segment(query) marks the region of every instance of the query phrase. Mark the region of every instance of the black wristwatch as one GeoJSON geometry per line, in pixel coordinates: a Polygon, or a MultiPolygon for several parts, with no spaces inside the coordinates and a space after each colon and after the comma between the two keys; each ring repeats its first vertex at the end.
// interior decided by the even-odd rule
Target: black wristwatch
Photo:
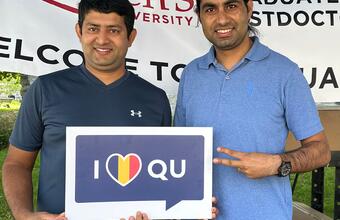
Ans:
{"type": "Polygon", "coordinates": [[[291,172],[292,167],[290,162],[288,161],[282,161],[282,162],[278,169],[278,176],[280,177],[284,177],[288,176],[291,172]]]}

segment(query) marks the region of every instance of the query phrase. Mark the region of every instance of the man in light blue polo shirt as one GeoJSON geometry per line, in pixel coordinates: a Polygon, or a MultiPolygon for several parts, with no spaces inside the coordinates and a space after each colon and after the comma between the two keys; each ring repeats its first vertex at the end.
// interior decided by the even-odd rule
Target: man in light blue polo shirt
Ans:
{"type": "Polygon", "coordinates": [[[181,78],[174,122],[176,126],[212,126],[214,130],[214,154],[213,193],[217,197],[219,213],[217,218],[225,220],[287,220],[292,218],[292,200],[290,184],[288,174],[292,172],[305,172],[327,164],[330,159],[329,147],[309,87],[298,66],[287,58],[260,43],[257,37],[251,37],[252,27],[248,24],[253,8],[253,0],[197,0],[197,13],[206,37],[213,45],[209,52],[205,55],[192,61],[184,70],[181,78]],[[301,147],[293,152],[283,152],[289,130],[293,133],[297,140],[301,140],[301,147]]]}

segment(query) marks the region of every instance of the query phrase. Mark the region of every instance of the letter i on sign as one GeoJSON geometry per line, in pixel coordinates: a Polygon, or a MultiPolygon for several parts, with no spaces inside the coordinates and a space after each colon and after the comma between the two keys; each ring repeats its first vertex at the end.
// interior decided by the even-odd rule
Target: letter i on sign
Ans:
{"type": "Polygon", "coordinates": [[[94,160],[94,175],[93,173],[94,179],[99,179],[99,160],[94,160]]]}

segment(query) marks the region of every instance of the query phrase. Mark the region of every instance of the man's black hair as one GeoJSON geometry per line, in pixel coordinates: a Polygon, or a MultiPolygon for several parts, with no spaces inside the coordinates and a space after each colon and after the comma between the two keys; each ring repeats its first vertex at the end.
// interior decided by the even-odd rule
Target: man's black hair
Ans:
{"type": "Polygon", "coordinates": [[[104,13],[111,13],[113,12],[118,14],[119,15],[124,17],[124,22],[126,26],[128,36],[130,36],[134,26],[135,16],[135,12],[133,7],[129,1],[127,0],[81,0],[78,7],[78,23],[81,29],[86,15],[92,10],[97,12],[104,13]]]}

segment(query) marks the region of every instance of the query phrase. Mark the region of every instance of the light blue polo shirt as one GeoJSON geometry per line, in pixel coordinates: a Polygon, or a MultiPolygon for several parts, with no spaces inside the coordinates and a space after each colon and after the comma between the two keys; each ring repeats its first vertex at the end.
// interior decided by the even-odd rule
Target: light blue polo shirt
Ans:
{"type": "MultiPolygon", "coordinates": [[[[214,157],[227,157],[215,151],[218,146],[223,146],[235,150],[245,152],[257,152],[273,154],[281,154],[284,150],[288,131],[292,131],[297,140],[301,140],[318,133],[323,130],[314,101],[311,94],[308,84],[298,66],[286,57],[270,49],[259,42],[258,38],[254,37],[252,47],[242,60],[229,71],[216,61],[214,47],[205,55],[194,60],[184,68],[180,83],[174,122],[176,126],[210,126],[214,128],[214,157]]],[[[250,179],[233,168],[218,165],[214,165],[213,174],[213,193],[218,199],[219,214],[218,219],[229,220],[286,220],[292,218],[292,196],[289,178],[285,177],[272,176],[259,179],[250,179]]]]}

